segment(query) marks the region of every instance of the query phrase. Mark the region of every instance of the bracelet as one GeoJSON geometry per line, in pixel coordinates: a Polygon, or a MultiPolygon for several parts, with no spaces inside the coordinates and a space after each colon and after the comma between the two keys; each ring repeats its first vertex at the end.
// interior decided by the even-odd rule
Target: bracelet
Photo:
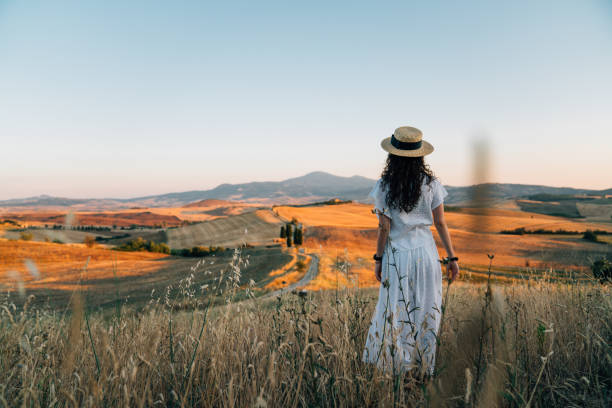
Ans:
{"type": "Polygon", "coordinates": [[[374,253],[373,259],[378,262],[381,262],[382,260],[382,256],[383,255],[379,256],[375,254],[374,253]]]}
{"type": "Polygon", "coordinates": [[[443,264],[448,264],[450,262],[454,261],[458,261],[459,258],[457,257],[447,257],[442,259],[439,261],[443,264]]]}

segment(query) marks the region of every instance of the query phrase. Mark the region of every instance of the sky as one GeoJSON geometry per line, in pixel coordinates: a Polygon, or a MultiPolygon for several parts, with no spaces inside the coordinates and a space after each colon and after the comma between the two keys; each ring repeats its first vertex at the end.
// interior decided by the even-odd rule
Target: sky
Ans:
{"type": "Polygon", "coordinates": [[[436,149],[426,160],[445,185],[468,185],[474,182],[473,146],[478,143],[488,144],[490,169],[484,181],[604,189],[612,186],[612,1],[403,1],[399,2],[177,1],[0,1],[0,200],[45,194],[69,197],[127,197],[208,188],[224,183],[281,180],[320,170],[343,176],[379,177],[386,155],[378,143],[400,125],[417,126],[436,149]]]}

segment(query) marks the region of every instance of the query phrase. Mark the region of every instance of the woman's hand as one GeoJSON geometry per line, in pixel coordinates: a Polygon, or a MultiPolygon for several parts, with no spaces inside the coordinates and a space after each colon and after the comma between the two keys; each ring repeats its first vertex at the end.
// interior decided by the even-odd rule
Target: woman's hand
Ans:
{"type": "Polygon", "coordinates": [[[455,280],[459,274],[459,270],[458,263],[457,261],[450,261],[447,265],[447,275],[451,282],[455,280]]]}
{"type": "Polygon", "coordinates": [[[375,275],[376,279],[380,282],[381,280],[381,276],[382,262],[375,262],[375,275]]]}

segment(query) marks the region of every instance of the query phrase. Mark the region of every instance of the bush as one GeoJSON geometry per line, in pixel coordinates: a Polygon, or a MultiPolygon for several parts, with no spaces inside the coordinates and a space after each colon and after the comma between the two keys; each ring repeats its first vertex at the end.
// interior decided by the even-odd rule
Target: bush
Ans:
{"type": "Polygon", "coordinates": [[[20,239],[26,241],[31,241],[33,238],[33,234],[30,232],[24,231],[20,233],[20,239]]]}
{"type": "Polygon", "coordinates": [[[84,239],[84,243],[88,248],[92,248],[95,244],[96,243],[96,239],[91,235],[86,235],[84,239]]]}
{"type": "Polygon", "coordinates": [[[192,257],[204,257],[208,256],[225,251],[225,248],[221,247],[213,247],[215,246],[208,247],[200,246],[196,246],[192,248],[174,249],[170,250],[170,254],[175,256],[192,257]]]}
{"type": "Polygon", "coordinates": [[[596,279],[600,280],[601,283],[612,282],[612,263],[607,258],[603,258],[594,262],[591,267],[593,274],[596,279]]]}
{"type": "Polygon", "coordinates": [[[157,243],[153,241],[149,241],[145,240],[141,237],[136,238],[138,239],[131,240],[122,245],[115,249],[126,251],[145,251],[161,253],[170,254],[171,251],[167,244],[163,243],[157,243]]]}
{"type": "Polygon", "coordinates": [[[503,230],[502,229],[501,234],[522,235],[524,234],[527,233],[527,232],[524,227],[519,227],[512,230],[503,230]]]}

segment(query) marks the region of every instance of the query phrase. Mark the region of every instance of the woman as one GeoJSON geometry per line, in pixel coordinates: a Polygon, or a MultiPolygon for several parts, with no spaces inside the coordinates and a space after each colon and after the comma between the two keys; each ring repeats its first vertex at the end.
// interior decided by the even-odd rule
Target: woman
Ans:
{"type": "Polygon", "coordinates": [[[370,195],[374,200],[374,208],[379,220],[377,246],[375,256],[375,276],[381,283],[378,300],[366,342],[363,359],[395,374],[416,369],[417,376],[432,375],[434,368],[437,335],[440,324],[442,293],[442,273],[437,250],[430,228],[434,224],[448,255],[448,269],[449,279],[454,280],[460,272],[444,217],[443,201],[447,192],[425,163],[423,157],[434,150],[432,145],[422,139],[422,131],[411,127],[399,127],[391,137],[382,140],[381,147],[389,153],[384,171],[370,195]]]}

